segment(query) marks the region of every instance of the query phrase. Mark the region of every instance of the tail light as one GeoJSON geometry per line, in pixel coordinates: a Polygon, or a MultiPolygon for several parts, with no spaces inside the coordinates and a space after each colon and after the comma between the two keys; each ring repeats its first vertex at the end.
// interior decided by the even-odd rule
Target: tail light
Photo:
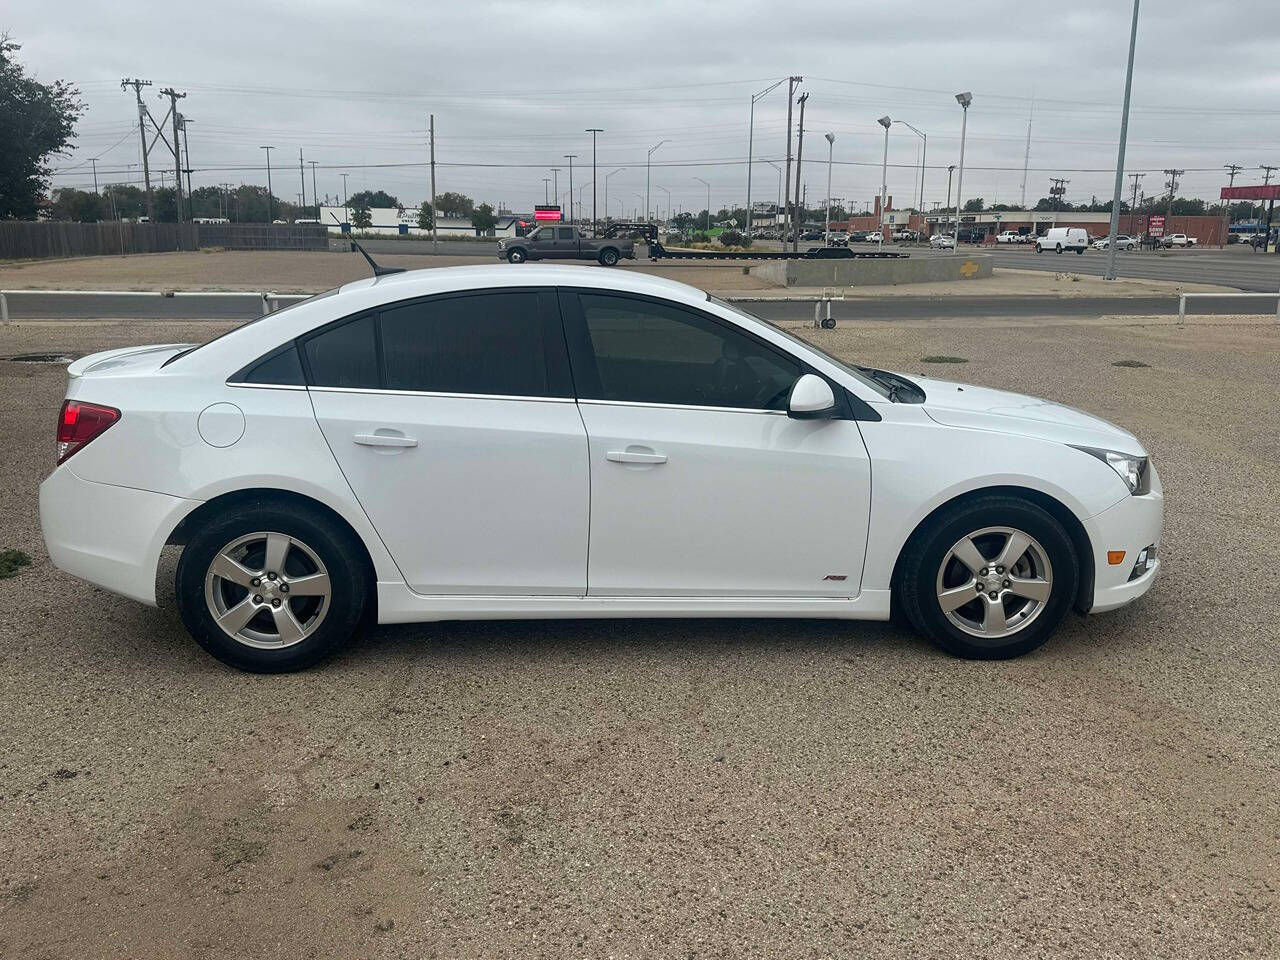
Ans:
{"type": "Polygon", "coordinates": [[[57,431],[57,463],[60,464],[120,419],[122,413],[116,408],[66,399],[61,409],[57,431]]]}

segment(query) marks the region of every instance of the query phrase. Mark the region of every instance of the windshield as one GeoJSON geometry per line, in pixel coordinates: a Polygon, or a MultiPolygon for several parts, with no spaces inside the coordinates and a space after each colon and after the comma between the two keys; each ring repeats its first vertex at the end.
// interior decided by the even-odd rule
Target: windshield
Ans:
{"type": "Polygon", "coordinates": [[[708,294],[708,301],[752,320],[763,323],[790,341],[816,353],[869,388],[882,397],[889,398],[892,391],[890,387],[871,378],[857,368],[837,358],[811,342],[797,336],[776,324],[766,319],[708,294]]]}

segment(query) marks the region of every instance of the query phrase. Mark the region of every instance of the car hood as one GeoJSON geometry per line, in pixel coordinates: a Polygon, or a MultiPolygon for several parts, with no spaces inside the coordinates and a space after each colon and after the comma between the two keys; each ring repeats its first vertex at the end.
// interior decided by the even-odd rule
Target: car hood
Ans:
{"type": "Polygon", "coordinates": [[[1102,419],[1063,404],[1011,392],[903,374],[925,391],[924,411],[934,420],[944,425],[1023,435],[1051,441],[1108,449],[1145,457],[1146,451],[1131,433],[1102,419]]]}

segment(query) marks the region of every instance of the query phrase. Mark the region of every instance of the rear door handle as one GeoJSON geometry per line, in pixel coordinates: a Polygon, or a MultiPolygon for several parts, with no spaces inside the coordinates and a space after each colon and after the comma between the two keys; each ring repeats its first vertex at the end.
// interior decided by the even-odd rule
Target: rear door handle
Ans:
{"type": "Polygon", "coordinates": [[[409,437],[402,434],[359,434],[354,437],[355,443],[366,446],[403,448],[416,447],[418,442],[415,438],[409,437]]]}
{"type": "Polygon", "coordinates": [[[609,461],[627,464],[662,464],[667,462],[667,456],[647,449],[643,450],[632,448],[622,451],[608,451],[605,458],[609,461]]]}

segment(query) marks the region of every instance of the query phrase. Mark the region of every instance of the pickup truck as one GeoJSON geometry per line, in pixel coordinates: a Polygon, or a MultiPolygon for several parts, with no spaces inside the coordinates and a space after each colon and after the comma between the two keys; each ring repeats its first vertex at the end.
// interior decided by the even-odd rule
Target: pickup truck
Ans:
{"type": "Polygon", "coordinates": [[[524,237],[503,238],[498,244],[498,258],[513,263],[553,259],[594,260],[605,266],[615,266],[620,258],[635,259],[634,242],[628,238],[593,239],[586,236],[576,227],[561,225],[540,227],[524,237]]]}
{"type": "Polygon", "coordinates": [[[1195,246],[1197,242],[1196,238],[1190,237],[1181,233],[1175,233],[1164,237],[1162,244],[1165,248],[1195,246]]]}

